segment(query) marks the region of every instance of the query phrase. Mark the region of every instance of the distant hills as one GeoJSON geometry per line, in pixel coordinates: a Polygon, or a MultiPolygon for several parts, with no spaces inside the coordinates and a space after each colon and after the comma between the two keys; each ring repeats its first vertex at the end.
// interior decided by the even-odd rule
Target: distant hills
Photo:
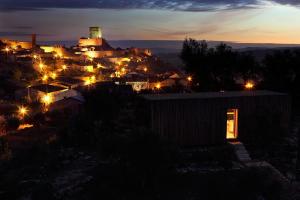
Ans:
{"type": "MultiPolygon", "coordinates": [[[[157,54],[166,53],[179,53],[182,47],[182,45],[183,41],[175,40],[112,40],[107,42],[114,47],[128,48],[129,47],[148,48],[152,50],[153,52],[157,54]]],[[[245,43],[227,42],[223,42],[225,43],[240,51],[264,51],[269,49],[280,48],[300,48],[300,44],[282,44],[260,43],[245,43]]],[[[41,42],[44,44],[61,44],[67,46],[69,46],[76,45],[77,41],[55,41],[51,42],[41,42]]],[[[215,46],[221,42],[222,41],[208,41],[209,46],[215,46]]]]}

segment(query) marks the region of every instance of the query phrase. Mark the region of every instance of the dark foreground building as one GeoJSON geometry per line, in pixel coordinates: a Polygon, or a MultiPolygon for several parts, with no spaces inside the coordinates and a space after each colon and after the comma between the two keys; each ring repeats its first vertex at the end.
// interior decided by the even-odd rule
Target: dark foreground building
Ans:
{"type": "Polygon", "coordinates": [[[281,135],[289,133],[290,109],[290,99],[288,95],[269,91],[239,91],[237,92],[214,92],[186,94],[159,94],[143,95],[144,102],[146,106],[147,110],[148,115],[144,118],[146,123],[149,125],[153,132],[158,134],[164,138],[172,141],[180,145],[186,146],[201,145],[213,145],[225,143],[229,139],[237,139],[242,141],[251,140],[252,136],[260,134],[267,134],[272,136],[271,130],[279,130],[281,135]]]}

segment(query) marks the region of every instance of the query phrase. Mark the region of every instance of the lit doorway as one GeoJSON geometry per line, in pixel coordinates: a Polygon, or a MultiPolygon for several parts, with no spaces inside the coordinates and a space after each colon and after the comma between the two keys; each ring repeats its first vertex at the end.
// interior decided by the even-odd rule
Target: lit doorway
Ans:
{"type": "Polygon", "coordinates": [[[236,139],[238,136],[238,109],[228,109],[227,112],[227,131],[226,138],[229,139],[236,139]]]}

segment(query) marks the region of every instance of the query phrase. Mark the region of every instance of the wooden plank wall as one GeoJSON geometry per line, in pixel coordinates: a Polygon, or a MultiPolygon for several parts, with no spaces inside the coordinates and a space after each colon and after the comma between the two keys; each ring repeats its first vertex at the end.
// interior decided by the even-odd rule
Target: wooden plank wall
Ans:
{"type": "Polygon", "coordinates": [[[153,132],[157,133],[163,137],[183,146],[206,145],[211,145],[224,143],[226,140],[226,115],[227,109],[234,108],[239,110],[239,136],[242,137],[249,133],[248,131],[253,122],[247,117],[255,112],[261,112],[261,108],[272,109],[280,113],[282,120],[281,119],[282,124],[288,132],[290,116],[290,103],[288,96],[280,95],[282,96],[254,96],[226,98],[191,99],[179,100],[171,100],[145,101],[150,104],[151,126],[153,132]]]}

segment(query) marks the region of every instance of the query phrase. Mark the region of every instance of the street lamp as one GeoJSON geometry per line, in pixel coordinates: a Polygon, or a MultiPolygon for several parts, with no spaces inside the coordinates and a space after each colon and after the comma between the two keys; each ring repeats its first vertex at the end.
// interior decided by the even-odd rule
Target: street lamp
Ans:
{"type": "Polygon", "coordinates": [[[244,84],[245,89],[250,90],[254,88],[254,83],[250,81],[249,81],[247,82],[246,82],[245,86],[244,84]]]}
{"type": "Polygon", "coordinates": [[[18,108],[18,114],[20,118],[24,118],[25,116],[26,115],[27,115],[29,110],[28,109],[27,107],[21,106],[18,108]]]}
{"type": "Polygon", "coordinates": [[[158,82],[155,86],[156,89],[159,90],[161,89],[161,84],[159,83],[158,82]]]}

